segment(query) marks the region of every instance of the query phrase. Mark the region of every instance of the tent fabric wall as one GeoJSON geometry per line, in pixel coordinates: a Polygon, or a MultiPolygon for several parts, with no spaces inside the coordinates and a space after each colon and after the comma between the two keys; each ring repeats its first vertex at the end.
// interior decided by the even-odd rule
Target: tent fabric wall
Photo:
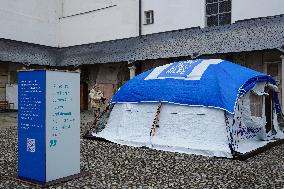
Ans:
{"type": "Polygon", "coordinates": [[[145,146],[150,146],[149,134],[150,132],[151,126],[153,122],[158,104],[145,103],[144,105],[138,104],[115,104],[110,115],[108,122],[104,130],[94,135],[116,143],[140,147],[145,146]]]}
{"type": "Polygon", "coordinates": [[[227,131],[229,138],[228,145],[230,145],[234,151],[242,153],[248,152],[265,145],[269,142],[264,140],[266,135],[265,132],[265,117],[252,117],[250,109],[250,98],[249,100],[250,91],[243,96],[243,97],[238,100],[237,109],[234,115],[232,114],[225,114],[227,119],[227,131]]]}
{"type": "Polygon", "coordinates": [[[231,145],[233,150],[242,153],[246,153],[256,149],[265,145],[270,142],[274,141],[276,139],[284,139],[284,133],[280,129],[278,124],[277,117],[276,109],[274,108],[273,112],[274,116],[273,125],[276,131],[275,135],[270,136],[266,132],[265,127],[266,123],[265,110],[265,98],[263,97],[262,113],[261,117],[257,117],[253,116],[251,110],[251,106],[250,95],[253,93],[262,96],[269,95],[263,89],[269,84],[265,82],[260,82],[255,85],[252,89],[239,99],[237,105],[236,109],[235,114],[225,114],[227,118],[227,130],[231,138],[229,138],[229,145],[231,145]]]}
{"type": "Polygon", "coordinates": [[[150,136],[152,126],[159,103],[119,103],[115,104],[111,112],[106,128],[98,133],[93,133],[93,135],[119,144],[140,147],[145,146],[153,149],[199,155],[233,158],[232,151],[242,153],[246,153],[263,146],[270,142],[274,142],[276,138],[284,139],[284,134],[278,126],[277,115],[274,108],[274,118],[273,123],[276,131],[276,135],[268,137],[265,131],[265,125],[266,123],[264,101],[262,108],[262,116],[258,117],[252,116],[251,109],[250,95],[253,93],[262,96],[267,95],[264,90],[268,83],[264,82],[258,83],[249,91],[239,99],[236,107],[235,114],[231,114],[223,110],[206,107],[195,107],[184,105],[178,105],[166,103],[162,103],[160,111],[160,120],[153,136],[150,136]]]}
{"type": "Polygon", "coordinates": [[[211,108],[199,107],[192,107],[168,104],[162,104],[159,126],[156,130],[154,136],[150,136],[151,127],[156,114],[158,103],[143,103],[141,104],[115,104],[109,118],[106,128],[100,132],[92,135],[120,144],[139,147],[146,146],[154,149],[209,156],[232,157],[231,152],[228,146],[228,141],[226,132],[226,128],[224,120],[224,111],[211,108]]]}
{"type": "Polygon", "coordinates": [[[159,126],[157,129],[156,133],[152,138],[151,142],[154,149],[164,150],[176,152],[187,153],[201,155],[223,157],[232,157],[230,149],[229,150],[226,128],[224,118],[224,111],[216,109],[203,107],[192,107],[169,104],[163,104],[161,110],[159,126]]]}

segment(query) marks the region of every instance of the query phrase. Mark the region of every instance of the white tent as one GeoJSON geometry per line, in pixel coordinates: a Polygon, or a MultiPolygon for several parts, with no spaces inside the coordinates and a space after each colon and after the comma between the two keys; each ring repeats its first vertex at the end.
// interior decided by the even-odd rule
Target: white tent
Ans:
{"type": "MultiPolygon", "coordinates": [[[[284,133],[280,130],[277,118],[277,101],[275,101],[277,92],[277,86],[270,79],[267,75],[267,79],[258,80],[252,86],[236,98],[234,102],[234,111],[230,112],[226,106],[218,107],[214,104],[208,105],[202,105],[195,101],[195,104],[182,104],[175,101],[167,99],[167,96],[163,97],[164,101],[154,100],[148,100],[136,102],[130,100],[133,95],[140,92],[130,85],[120,89],[113,99],[114,106],[111,113],[105,129],[98,133],[92,133],[96,137],[103,138],[109,141],[125,145],[140,147],[145,146],[154,149],[193,154],[209,156],[226,157],[231,158],[237,154],[245,154],[276,140],[284,138],[284,133]]],[[[147,76],[161,68],[156,68],[148,73],[137,76],[135,84],[143,82],[147,76]],[[142,82],[141,77],[144,78],[142,82]]],[[[202,99],[209,95],[208,99],[216,92],[210,93],[210,86],[207,94],[201,94],[192,98],[198,98],[203,95],[202,99]]],[[[150,98],[152,93],[149,91],[143,95],[139,94],[139,98],[149,95],[150,98]]],[[[166,82],[169,86],[172,79],[166,82]]],[[[239,86],[237,91],[241,91],[241,86],[239,86]]],[[[224,100],[221,96],[219,101],[224,100]]],[[[246,71],[252,71],[246,68],[246,71]]],[[[203,74],[207,71],[203,70],[203,74]]],[[[168,91],[168,94],[173,92],[168,91]]]]}

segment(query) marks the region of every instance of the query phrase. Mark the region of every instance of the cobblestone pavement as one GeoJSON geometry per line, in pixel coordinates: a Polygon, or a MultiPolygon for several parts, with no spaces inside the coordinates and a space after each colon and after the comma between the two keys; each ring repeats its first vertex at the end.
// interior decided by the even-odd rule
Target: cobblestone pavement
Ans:
{"type": "MultiPolygon", "coordinates": [[[[95,141],[81,140],[81,167],[82,171],[88,171],[90,175],[73,180],[63,184],[51,187],[49,188],[284,188],[284,160],[283,156],[284,152],[284,145],[273,148],[246,161],[240,161],[217,158],[210,158],[199,156],[160,151],[130,147],[95,141]]],[[[6,127],[1,129],[1,122],[0,125],[0,188],[36,188],[36,186],[19,182],[9,177],[17,173],[17,132],[16,127],[6,127]]],[[[82,134],[87,127],[86,122],[82,122],[82,134]]],[[[82,119],[87,120],[83,115],[82,119]]]]}

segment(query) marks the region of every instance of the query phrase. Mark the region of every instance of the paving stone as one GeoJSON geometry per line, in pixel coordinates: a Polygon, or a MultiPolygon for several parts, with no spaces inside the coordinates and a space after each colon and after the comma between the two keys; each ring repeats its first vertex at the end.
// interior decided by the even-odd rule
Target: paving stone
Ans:
{"type": "MultiPolygon", "coordinates": [[[[240,161],[218,158],[212,158],[200,156],[167,152],[149,149],[143,149],[108,143],[86,140],[81,139],[81,171],[87,171],[91,174],[50,188],[135,188],[234,188],[284,188],[284,160],[282,156],[284,152],[284,145],[278,146],[245,161],[240,161]]],[[[15,127],[6,127],[0,130],[0,188],[35,188],[35,186],[20,182],[8,177],[17,173],[17,128],[15,127]]],[[[89,125],[82,122],[81,129],[81,133],[84,133],[89,125]]],[[[87,120],[85,114],[81,119],[87,120]]]]}

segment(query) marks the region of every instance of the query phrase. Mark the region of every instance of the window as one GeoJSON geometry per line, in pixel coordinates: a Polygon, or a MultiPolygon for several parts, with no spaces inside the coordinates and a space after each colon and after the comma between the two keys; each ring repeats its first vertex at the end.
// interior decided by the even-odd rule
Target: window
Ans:
{"type": "Polygon", "coordinates": [[[231,24],[231,0],[206,0],[206,22],[207,26],[215,26],[222,25],[231,24]]]}
{"type": "Polygon", "coordinates": [[[18,80],[18,75],[17,71],[10,71],[10,84],[17,84],[18,80]]]}
{"type": "Polygon", "coordinates": [[[260,96],[252,92],[250,94],[250,104],[251,116],[260,117],[262,117],[262,112],[263,100],[263,96],[260,96]]]}
{"type": "Polygon", "coordinates": [[[145,11],[144,13],[145,19],[145,23],[144,24],[146,25],[155,23],[154,22],[154,11],[152,10],[148,10],[150,11],[145,11]]]}

